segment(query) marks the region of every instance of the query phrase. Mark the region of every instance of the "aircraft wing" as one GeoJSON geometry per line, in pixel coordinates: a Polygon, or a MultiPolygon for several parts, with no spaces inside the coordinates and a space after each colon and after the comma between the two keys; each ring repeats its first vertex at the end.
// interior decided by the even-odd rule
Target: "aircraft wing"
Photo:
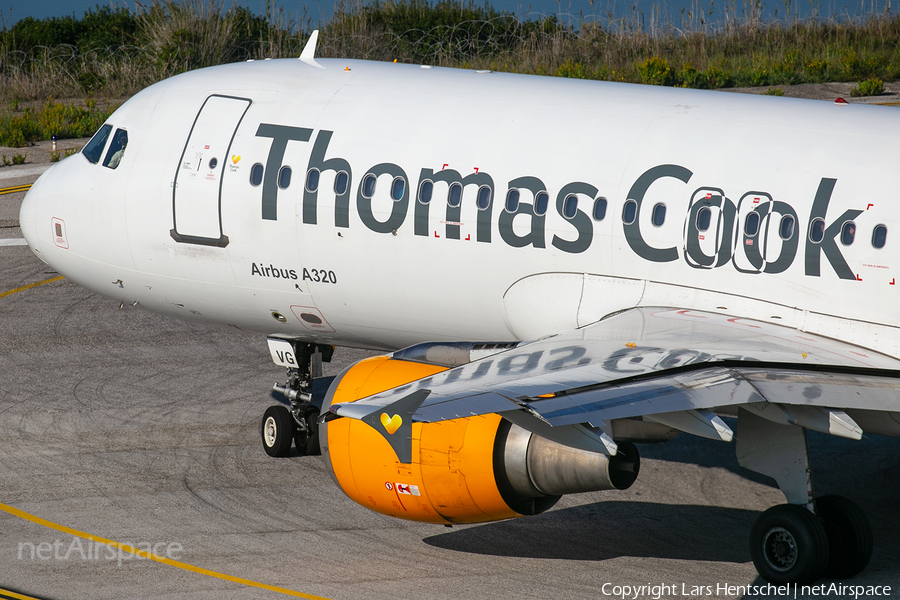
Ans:
{"type": "Polygon", "coordinates": [[[336,415],[365,420],[378,429],[377,418],[383,413],[407,415],[407,422],[432,422],[497,412],[515,423],[538,434],[572,446],[615,454],[608,424],[610,420],[639,417],[697,435],[730,441],[734,433],[716,413],[734,414],[739,405],[769,420],[859,440],[863,429],[844,411],[852,409],[900,413],[900,360],[833,339],[774,324],[699,311],[646,307],[624,311],[588,326],[515,347],[352,403],[336,404],[329,409],[336,415]]]}

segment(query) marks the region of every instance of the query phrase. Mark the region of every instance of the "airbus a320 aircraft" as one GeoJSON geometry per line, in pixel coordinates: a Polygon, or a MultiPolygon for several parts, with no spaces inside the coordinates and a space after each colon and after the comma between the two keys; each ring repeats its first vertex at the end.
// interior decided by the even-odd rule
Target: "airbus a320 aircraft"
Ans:
{"type": "Polygon", "coordinates": [[[33,252],[67,278],[107,296],[175,317],[267,336],[273,361],[288,368],[284,405],[267,410],[260,435],[269,455],[321,451],[335,481],[356,503],[390,516],[437,523],[473,523],[541,513],[569,492],[628,488],[640,472],[635,442],[662,442],[681,432],[735,443],[739,464],[775,479],[788,503],[764,511],[749,533],[752,559],[764,579],[780,583],[851,577],[865,569],[873,550],[871,526],[859,508],[845,497],[814,495],[806,442],[808,429],[857,440],[865,433],[900,436],[900,313],[894,233],[900,226],[895,190],[900,189],[900,111],[889,108],[352,60],[314,59],[314,37],[300,58],[230,64],[179,75],[145,89],[115,112],[80,153],[53,166],[33,185],[21,208],[21,228],[33,252]],[[336,345],[393,352],[355,364],[335,379],[321,404],[311,395],[311,380],[336,345]]]}

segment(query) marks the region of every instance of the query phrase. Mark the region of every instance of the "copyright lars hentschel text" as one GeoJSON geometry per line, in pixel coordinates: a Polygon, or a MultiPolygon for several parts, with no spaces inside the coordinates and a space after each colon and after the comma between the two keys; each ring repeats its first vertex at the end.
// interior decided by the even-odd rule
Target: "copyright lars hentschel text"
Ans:
{"type": "Polygon", "coordinates": [[[889,586],[865,585],[852,585],[836,583],[813,585],[775,585],[771,584],[755,585],[736,585],[723,583],[712,585],[666,584],[622,585],[605,582],[600,589],[603,596],[625,600],[636,600],[640,598],[652,598],[656,600],[675,597],[690,598],[729,596],[741,596],[795,598],[814,596],[827,596],[857,599],[863,597],[890,597],[893,589],[889,586]]]}

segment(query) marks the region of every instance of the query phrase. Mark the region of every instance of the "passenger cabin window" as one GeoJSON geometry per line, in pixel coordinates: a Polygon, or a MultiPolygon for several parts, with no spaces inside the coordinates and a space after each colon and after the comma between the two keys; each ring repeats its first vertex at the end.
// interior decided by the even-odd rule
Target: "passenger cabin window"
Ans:
{"type": "Polygon", "coordinates": [[[319,179],[320,173],[318,169],[313,168],[309,170],[307,174],[306,183],[305,187],[307,191],[311,193],[317,191],[319,183],[319,179]]]}
{"type": "Polygon", "coordinates": [[[809,228],[809,240],[814,243],[820,243],[824,237],[825,221],[821,218],[816,218],[811,221],[809,228]]]}
{"type": "Polygon", "coordinates": [[[786,215],[782,217],[779,228],[779,234],[782,240],[788,240],[792,237],[794,232],[795,220],[793,216],[790,215],[786,215]]]}
{"type": "Polygon", "coordinates": [[[545,191],[540,191],[535,197],[535,201],[534,210],[535,214],[540,216],[546,214],[548,208],[549,202],[549,194],[545,191]]]}
{"type": "Polygon", "coordinates": [[[873,247],[880,249],[884,247],[886,241],[887,227],[883,225],[878,225],[873,229],[872,243],[873,247]]]}
{"type": "Polygon", "coordinates": [[[635,200],[629,198],[626,202],[623,207],[622,218],[624,223],[628,225],[633,224],[636,218],[636,214],[637,204],[635,200]]]}
{"type": "Polygon", "coordinates": [[[698,211],[696,219],[696,224],[698,231],[704,232],[708,230],[710,226],[711,222],[711,209],[707,207],[703,207],[698,211]]]}
{"type": "Polygon", "coordinates": [[[418,197],[419,202],[423,204],[427,204],[431,201],[433,193],[433,182],[429,180],[424,180],[420,185],[418,197]]]}
{"type": "Polygon", "coordinates": [[[106,124],[99,129],[84,148],[81,152],[90,163],[96,164],[102,156],[103,151],[112,129],[112,125],[106,124]]]}
{"type": "Polygon", "coordinates": [[[754,210],[746,217],[744,230],[745,236],[752,237],[756,236],[759,231],[760,221],[760,214],[754,210]]]}
{"type": "Polygon", "coordinates": [[[448,194],[448,204],[452,207],[456,207],[460,206],[461,202],[462,194],[462,185],[458,183],[454,183],[449,187],[448,194]]]}
{"type": "Polygon", "coordinates": [[[349,174],[345,171],[341,171],[336,174],[334,182],[334,192],[338,195],[342,195],[346,193],[348,187],[349,181],[349,174]]]}
{"type": "Polygon", "coordinates": [[[593,216],[594,220],[598,221],[602,221],[605,217],[608,203],[606,197],[598,197],[595,201],[593,209],[593,216]]]}
{"type": "Polygon", "coordinates": [[[563,206],[563,216],[568,219],[574,218],[577,212],[578,197],[574,194],[570,194],[564,199],[563,206]]]}
{"type": "Polygon", "coordinates": [[[664,203],[659,203],[654,206],[652,214],[651,222],[654,226],[659,227],[663,225],[665,221],[666,211],[666,207],[664,203]]]}
{"type": "Polygon", "coordinates": [[[515,212],[518,208],[519,204],[520,194],[517,189],[510,189],[507,194],[505,205],[505,210],[511,213],[515,212]]]}
{"type": "Polygon", "coordinates": [[[283,166],[279,172],[278,179],[278,184],[279,188],[284,189],[288,188],[291,181],[292,171],[291,167],[287,166],[283,166]]]}
{"type": "Polygon", "coordinates": [[[490,205],[491,197],[491,188],[486,185],[479,188],[476,201],[476,205],[479,210],[483,210],[487,209],[490,205]]]}
{"type": "Polygon", "coordinates": [[[374,174],[368,173],[364,178],[362,184],[362,196],[366,198],[370,198],[374,195],[376,186],[377,178],[374,174]]]}
{"type": "Polygon", "coordinates": [[[126,130],[122,129],[117,129],[113,137],[106,154],[103,165],[111,169],[116,169],[119,165],[121,160],[124,155],[128,142],[128,135],[126,130]]]}
{"type": "Polygon", "coordinates": [[[397,177],[392,181],[391,190],[391,197],[395,202],[403,199],[404,194],[405,190],[405,179],[401,177],[397,177]]]}
{"type": "Polygon", "coordinates": [[[258,186],[262,183],[264,168],[261,163],[256,163],[251,167],[250,172],[250,182],[252,186],[258,186]]]}
{"type": "Polygon", "coordinates": [[[842,244],[848,246],[854,242],[855,238],[856,228],[856,224],[851,221],[847,221],[842,225],[840,239],[842,244]]]}

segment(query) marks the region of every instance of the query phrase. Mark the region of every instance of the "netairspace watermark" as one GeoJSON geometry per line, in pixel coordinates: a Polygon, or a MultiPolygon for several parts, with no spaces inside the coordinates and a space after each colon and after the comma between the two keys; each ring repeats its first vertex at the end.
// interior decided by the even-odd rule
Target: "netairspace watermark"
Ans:
{"type": "Polygon", "coordinates": [[[787,584],[783,585],[764,584],[736,585],[726,583],[711,585],[666,584],[620,585],[605,582],[601,587],[601,596],[621,600],[637,600],[641,598],[651,598],[655,600],[674,598],[712,598],[725,596],[786,598],[825,597],[851,598],[855,600],[860,598],[889,597],[892,593],[892,586],[862,585],[852,585],[837,583],[810,585],[787,584]]]}
{"type": "Polygon", "coordinates": [[[123,561],[161,559],[178,560],[183,550],[182,545],[176,542],[109,543],[92,540],[83,540],[78,537],[73,537],[70,542],[59,540],[38,543],[22,542],[18,543],[18,560],[47,561],[52,560],[117,561],[118,566],[122,566],[123,561]]]}

